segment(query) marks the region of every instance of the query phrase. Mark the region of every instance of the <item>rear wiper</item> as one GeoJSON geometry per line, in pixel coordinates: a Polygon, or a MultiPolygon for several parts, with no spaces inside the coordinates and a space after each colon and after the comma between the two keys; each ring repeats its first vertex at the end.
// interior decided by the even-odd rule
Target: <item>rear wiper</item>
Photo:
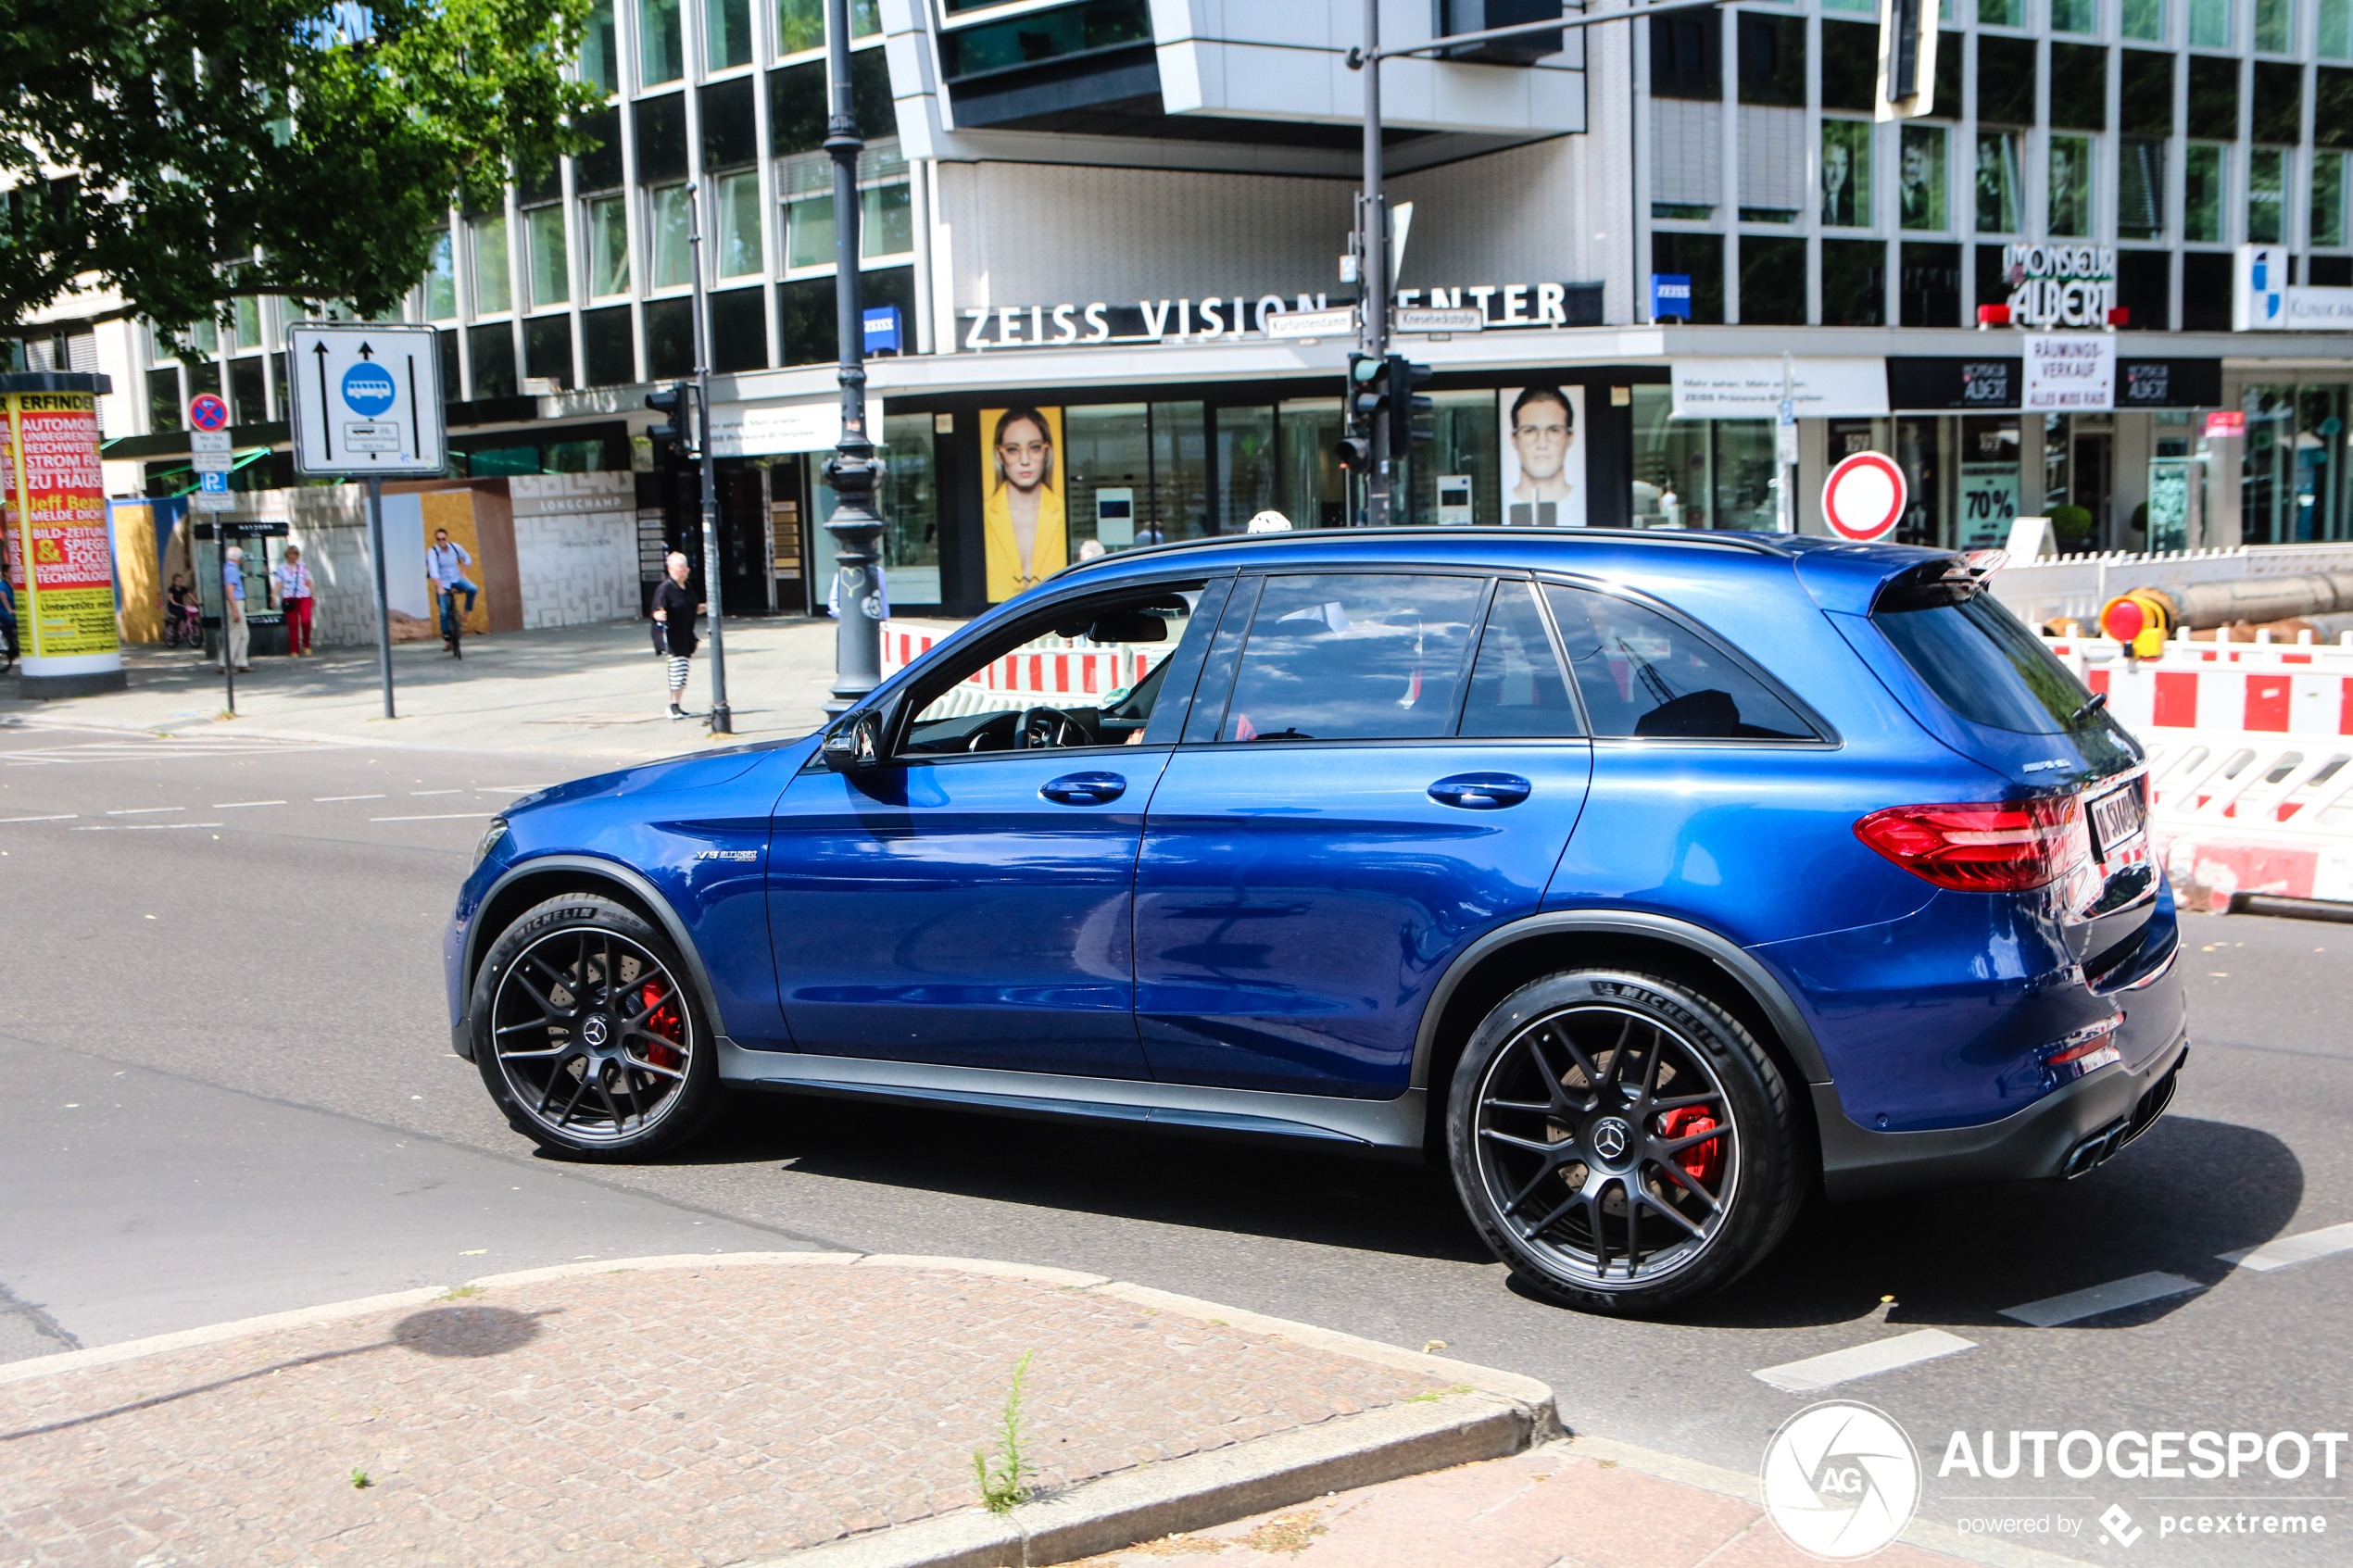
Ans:
{"type": "Polygon", "coordinates": [[[2093,693],[2087,700],[2070,715],[2068,722],[2070,726],[2077,724],[2104,708],[2109,699],[2107,692],[2093,693]]]}

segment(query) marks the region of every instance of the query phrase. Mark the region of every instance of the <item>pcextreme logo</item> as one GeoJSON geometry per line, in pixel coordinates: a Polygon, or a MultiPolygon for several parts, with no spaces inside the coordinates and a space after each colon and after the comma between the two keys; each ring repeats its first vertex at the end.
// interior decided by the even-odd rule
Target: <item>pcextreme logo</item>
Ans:
{"type": "Polygon", "coordinates": [[[1800,1411],[1782,1425],[1768,1445],[1760,1474],[1765,1506],[1775,1527],[1796,1549],[1824,1562],[1849,1562],[1870,1556],[1892,1543],[1912,1520],[1920,1496],[1921,1468],[1916,1449],[1900,1426],[1876,1408],[1845,1401],[1825,1401],[1800,1411]]]}

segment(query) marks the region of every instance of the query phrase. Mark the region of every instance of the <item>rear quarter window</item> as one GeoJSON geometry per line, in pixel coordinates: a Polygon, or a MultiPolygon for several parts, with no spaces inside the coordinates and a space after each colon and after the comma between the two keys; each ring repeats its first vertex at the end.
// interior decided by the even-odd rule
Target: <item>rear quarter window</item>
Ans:
{"type": "Polygon", "coordinates": [[[1562,585],[1547,585],[1545,592],[1595,735],[1654,739],[1771,740],[1812,741],[1820,738],[1815,727],[1743,662],[1688,625],[1629,600],[1562,585]]]}
{"type": "Polygon", "coordinates": [[[1998,730],[2029,734],[2061,734],[2094,720],[2086,708],[2092,694],[2007,608],[1982,592],[1960,602],[1899,608],[1883,605],[1873,609],[1869,619],[1947,709],[1965,720],[1998,730]]]}

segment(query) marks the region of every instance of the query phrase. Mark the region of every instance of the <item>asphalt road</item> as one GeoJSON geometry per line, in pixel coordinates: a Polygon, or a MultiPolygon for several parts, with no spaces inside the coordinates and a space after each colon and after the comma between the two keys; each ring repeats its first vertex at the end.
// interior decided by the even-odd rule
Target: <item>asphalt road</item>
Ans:
{"type": "Polygon", "coordinates": [[[1433,1174],[1410,1168],[1142,1135],[765,1098],[744,1100],[696,1148],[656,1166],[585,1169],[541,1159],[493,1112],[472,1066],[447,1054],[437,939],[482,823],[510,795],[576,771],[560,759],[0,728],[0,1047],[20,1128],[0,1147],[0,1360],[579,1257],[807,1247],[991,1257],[1090,1270],[1529,1374],[1553,1385],[1569,1425],[1751,1473],[1775,1427],[1816,1399],[1856,1398],[1894,1415],[1927,1459],[1925,1517],[2013,1521],[2017,1542],[2120,1564],[2342,1562],[2341,1538],[2160,1537],[2161,1514],[2311,1513],[2353,1533],[2353,1443],[2289,1481],[2256,1463],[2215,1481],[1940,1474],[1953,1435],[2021,1431],[2344,1433],[2353,1419],[2353,1249],[2259,1272],[2218,1255],[2353,1221],[2353,1021],[2345,1003],[2353,927],[2250,917],[2190,917],[2194,1052],[2171,1114],[2144,1141],[2093,1177],[1810,1211],[1778,1257],[1735,1289],[1670,1323],[1615,1323],[1556,1311],[1516,1293],[1433,1174]],[[1757,1372],[1932,1328],[1969,1345],[1817,1393],[1786,1393],[1757,1372]],[[2045,1327],[2003,1311],[2158,1273],[2173,1294],[2045,1327]],[[2133,1516],[2134,1542],[2032,1533],[2035,1520],[2093,1518],[2113,1502],[2133,1516]]]}

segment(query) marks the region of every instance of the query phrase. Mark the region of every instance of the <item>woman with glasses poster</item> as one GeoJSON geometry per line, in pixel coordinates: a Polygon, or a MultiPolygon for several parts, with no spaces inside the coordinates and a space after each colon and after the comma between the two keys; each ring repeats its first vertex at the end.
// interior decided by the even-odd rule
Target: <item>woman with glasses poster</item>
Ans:
{"type": "Polygon", "coordinates": [[[1061,409],[983,410],[982,430],[990,445],[988,491],[983,507],[988,601],[1000,603],[1033,587],[1068,564],[1063,494],[1055,458],[1060,444],[1061,409]]]}

